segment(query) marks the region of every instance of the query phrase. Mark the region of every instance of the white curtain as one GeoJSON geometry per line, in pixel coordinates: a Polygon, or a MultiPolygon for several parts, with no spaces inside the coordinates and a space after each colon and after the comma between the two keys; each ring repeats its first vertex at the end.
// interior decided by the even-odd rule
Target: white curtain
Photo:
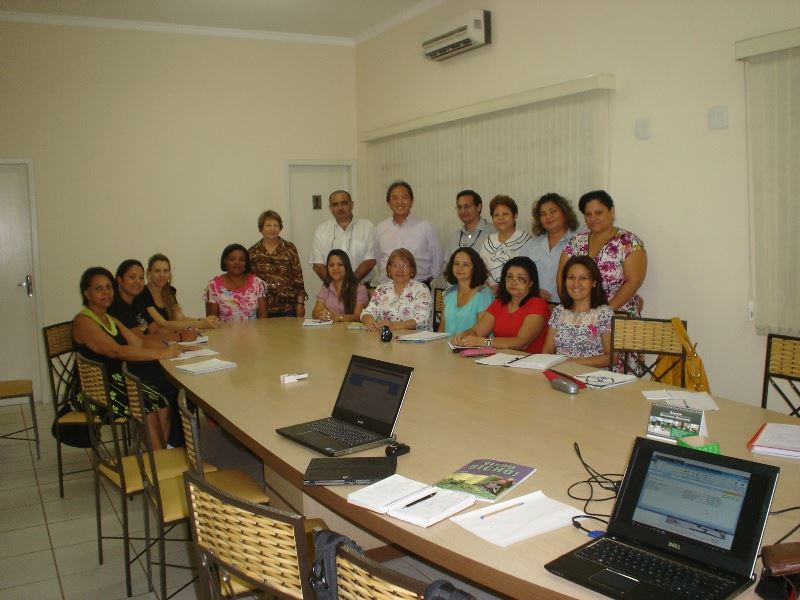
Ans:
{"type": "Polygon", "coordinates": [[[800,47],[748,57],[745,61],[750,145],[750,153],[755,315],[757,331],[762,334],[773,333],[800,336],[800,47]]]}
{"type": "Polygon", "coordinates": [[[530,231],[531,207],[537,198],[547,192],[557,192],[572,200],[577,212],[577,196],[589,190],[607,185],[609,92],[605,90],[594,90],[387,137],[368,142],[366,151],[367,187],[366,199],[371,217],[377,222],[390,215],[385,202],[385,191],[392,181],[403,178],[412,185],[415,197],[413,213],[432,222],[444,243],[460,225],[455,210],[456,192],[466,188],[476,190],[484,200],[483,216],[489,220],[488,203],[495,194],[506,194],[514,198],[520,209],[518,225],[530,231]]]}

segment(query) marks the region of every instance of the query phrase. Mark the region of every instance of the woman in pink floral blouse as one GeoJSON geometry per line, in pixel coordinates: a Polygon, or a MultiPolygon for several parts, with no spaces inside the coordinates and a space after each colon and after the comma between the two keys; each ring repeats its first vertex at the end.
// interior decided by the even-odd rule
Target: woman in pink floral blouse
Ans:
{"type": "Polygon", "coordinates": [[[375,290],[368,305],[361,313],[361,320],[368,331],[377,331],[386,326],[393,330],[404,329],[431,330],[432,296],[426,285],[413,279],[416,274],[416,261],[411,252],[404,248],[399,248],[390,253],[386,266],[386,272],[392,281],[380,284],[375,290]]]}
{"type": "Polygon", "coordinates": [[[584,215],[588,231],[577,234],[568,242],[561,256],[556,280],[559,286],[559,296],[563,298],[562,279],[564,266],[571,256],[590,256],[596,263],[602,276],[602,284],[610,306],[616,312],[623,312],[633,316],[640,316],[644,300],[636,293],[645,279],[647,268],[647,255],[642,241],[632,232],[614,226],[614,201],[604,189],[585,193],[579,200],[579,209],[584,215]]]}
{"type": "Polygon", "coordinates": [[[241,321],[258,318],[265,318],[267,314],[266,284],[251,272],[249,258],[246,248],[239,244],[230,244],[223,250],[221,260],[221,269],[225,272],[210,281],[204,294],[207,316],[218,316],[220,322],[241,321]]]}

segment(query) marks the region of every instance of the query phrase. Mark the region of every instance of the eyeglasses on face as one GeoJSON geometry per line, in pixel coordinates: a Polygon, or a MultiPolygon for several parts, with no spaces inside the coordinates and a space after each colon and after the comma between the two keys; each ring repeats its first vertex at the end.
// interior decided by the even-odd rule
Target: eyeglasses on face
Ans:
{"type": "Polygon", "coordinates": [[[407,270],[411,268],[410,265],[405,264],[401,263],[393,263],[388,266],[397,270],[407,270]]]}
{"type": "Polygon", "coordinates": [[[456,206],[456,210],[458,211],[463,210],[468,210],[474,207],[476,205],[472,203],[466,203],[461,205],[457,204],[456,206]]]}
{"type": "Polygon", "coordinates": [[[523,285],[528,284],[530,280],[522,276],[506,275],[505,281],[509,283],[518,283],[523,285]]]}

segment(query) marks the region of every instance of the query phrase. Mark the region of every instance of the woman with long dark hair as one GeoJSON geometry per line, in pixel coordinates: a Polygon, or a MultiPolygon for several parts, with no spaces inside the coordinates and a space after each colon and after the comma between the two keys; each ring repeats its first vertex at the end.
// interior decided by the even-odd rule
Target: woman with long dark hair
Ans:
{"type": "Polygon", "coordinates": [[[311,315],[316,319],[331,320],[337,322],[359,322],[362,311],[368,302],[367,288],[358,282],[353,271],[349,257],[345,251],[340,249],[333,249],[327,254],[326,265],[326,280],[316,298],[316,303],[311,315]]]}

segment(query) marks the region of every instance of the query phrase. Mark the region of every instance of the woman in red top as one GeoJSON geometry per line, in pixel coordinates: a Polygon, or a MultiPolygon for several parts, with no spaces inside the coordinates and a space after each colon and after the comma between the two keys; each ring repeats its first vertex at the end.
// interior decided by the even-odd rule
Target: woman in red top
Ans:
{"type": "Polygon", "coordinates": [[[464,346],[493,346],[498,348],[523,350],[529,353],[540,353],[547,335],[547,324],[550,312],[546,301],[539,296],[538,273],[534,262],[526,256],[518,256],[507,261],[503,266],[496,298],[472,328],[456,335],[453,340],[454,344],[464,346]],[[494,337],[488,337],[493,333],[494,337]]]}

